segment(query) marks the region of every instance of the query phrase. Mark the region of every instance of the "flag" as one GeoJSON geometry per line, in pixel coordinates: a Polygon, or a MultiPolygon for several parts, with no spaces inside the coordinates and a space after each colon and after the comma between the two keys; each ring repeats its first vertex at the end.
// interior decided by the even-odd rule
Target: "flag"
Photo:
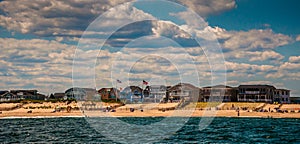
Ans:
{"type": "Polygon", "coordinates": [[[117,81],[118,83],[122,83],[122,80],[121,82],[118,78],[117,81]]]}
{"type": "Polygon", "coordinates": [[[143,79],[143,84],[146,85],[148,85],[148,82],[144,80],[143,79]]]}

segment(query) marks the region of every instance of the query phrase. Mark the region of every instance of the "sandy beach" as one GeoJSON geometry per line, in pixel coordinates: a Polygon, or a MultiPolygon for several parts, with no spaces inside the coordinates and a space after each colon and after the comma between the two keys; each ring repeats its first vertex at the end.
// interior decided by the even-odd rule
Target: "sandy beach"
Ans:
{"type": "Polygon", "coordinates": [[[273,118],[300,118],[300,112],[299,114],[300,105],[296,104],[286,104],[280,106],[282,110],[286,110],[286,112],[275,112],[275,108],[280,105],[262,104],[242,104],[240,103],[235,105],[243,106],[251,108],[247,110],[239,110],[239,115],[237,110],[228,110],[227,106],[233,104],[219,104],[219,111],[214,108],[202,108],[197,107],[192,108],[188,106],[178,109],[174,109],[179,103],[155,104],[129,104],[122,106],[118,104],[114,103],[97,103],[93,104],[93,107],[87,108],[86,106],[92,104],[87,104],[77,103],[73,102],[69,104],[63,103],[62,102],[56,103],[45,102],[43,103],[28,103],[30,104],[10,103],[0,104],[1,113],[0,116],[1,118],[24,117],[173,117],[171,116],[180,117],[180,116],[187,117],[250,117],[273,118]],[[264,112],[258,112],[251,110],[257,107],[262,107],[267,110],[264,112]],[[69,105],[72,109],[69,111],[66,109],[69,105]],[[110,108],[114,111],[106,111],[106,108],[110,108]],[[131,111],[132,108],[135,111],[131,111]],[[80,111],[79,106],[81,109],[80,111]]]}

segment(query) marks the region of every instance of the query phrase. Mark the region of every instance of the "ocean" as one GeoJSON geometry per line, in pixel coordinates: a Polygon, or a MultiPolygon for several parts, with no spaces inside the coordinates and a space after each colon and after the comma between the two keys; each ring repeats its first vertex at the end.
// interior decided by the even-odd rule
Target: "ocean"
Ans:
{"type": "MultiPolygon", "coordinates": [[[[2,143],[69,143],[73,142],[78,143],[142,143],[146,142],[149,143],[300,143],[300,119],[283,119],[261,118],[214,118],[210,124],[204,129],[199,129],[199,123],[202,118],[191,118],[181,127],[176,131],[171,132],[165,137],[160,137],[160,134],[169,130],[165,127],[170,127],[169,131],[176,123],[166,123],[165,126],[151,129],[157,135],[141,133],[137,128],[136,132],[130,129],[130,130],[126,132],[117,130],[123,130],[120,125],[115,127],[109,123],[115,120],[121,121],[121,123],[126,123],[128,127],[138,127],[149,126],[148,129],[165,119],[161,117],[149,118],[132,118],[128,117],[118,118],[69,118],[26,118],[0,119],[0,139],[2,143]],[[97,123],[102,126],[98,127],[95,127],[95,122],[97,123]],[[144,140],[149,137],[151,141],[144,140]],[[109,136],[109,133],[113,133],[113,136],[109,136]],[[105,128],[99,131],[100,127],[105,128]],[[108,130],[112,128],[112,132],[108,130]]],[[[182,118],[176,117],[174,118],[169,118],[175,120],[182,119],[186,120],[188,118],[182,118]]]]}

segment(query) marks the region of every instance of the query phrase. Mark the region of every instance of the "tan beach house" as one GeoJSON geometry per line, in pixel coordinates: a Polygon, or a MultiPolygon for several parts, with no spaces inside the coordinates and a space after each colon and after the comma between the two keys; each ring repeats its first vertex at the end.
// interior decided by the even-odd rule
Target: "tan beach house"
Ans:
{"type": "Polygon", "coordinates": [[[178,101],[182,99],[184,99],[188,101],[198,101],[200,94],[200,89],[191,84],[187,83],[178,83],[177,85],[173,86],[168,89],[169,99],[173,101],[178,101]]]}
{"type": "Polygon", "coordinates": [[[143,101],[146,102],[151,102],[156,103],[163,102],[165,98],[166,100],[167,98],[167,87],[163,85],[153,85],[149,86],[145,86],[147,87],[143,90],[143,101]]]}
{"type": "Polygon", "coordinates": [[[96,89],[92,88],[85,88],[73,87],[75,88],[70,88],[65,91],[65,96],[69,99],[73,99],[71,98],[78,100],[90,100],[94,99],[98,96],[99,97],[98,93],[97,93],[96,89]]]}

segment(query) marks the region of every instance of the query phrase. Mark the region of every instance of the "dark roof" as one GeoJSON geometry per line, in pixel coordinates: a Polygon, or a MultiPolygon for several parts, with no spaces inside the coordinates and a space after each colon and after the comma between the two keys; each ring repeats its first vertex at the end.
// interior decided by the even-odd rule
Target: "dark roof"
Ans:
{"type": "Polygon", "coordinates": [[[285,91],[289,91],[291,90],[285,89],[277,89],[276,90],[285,91]]]}
{"type": "Polygon", "coordinates": [[[63,95],[64,97],[65,93],[55,93],[52,95],[57,96],[62,96],[63,95]]]}
{"type": "Polygon", "coordinates": [[[242,88],[240,87],[247,88],[263,88],[267,87],[276,89],[274,86],[270,85],[239,85],[238,88],[242,88]]]}
{"type": "Polygon", "coordinates": [[[43,94],[38,93],[37,96],[40,97],[47,97],[43,94]]]}
{"type": "Polygon", "coordinates": [[[79,91],[84,92],[86,91],[82,88],[77,87],[73,87],[68,89],[64,92],[67,93],[71,91],[79,91]]]}
{"type": "Polygon", "coordinates": [[[225,85],[214,85],[216,86],[212,86],[202,87],[205,88],[233,88],[233,87],[225,85]]]}
{"type": "Polygon", "coordinates": [[[38,91],[36,90],[10,90],[10,92],[15,93],[22,92],[35,93],[38,91]]]}
{"type": "Polygon", "coordinates": [[[9,91],[0,91],[0,95],[7,93],[9,91]]]}
{"type": "Polygon", "coordinates": [[[132,92],[133,91],[137,89],[141,91],[142,91],[142,88],[141,88],[137,86],[129,86],[132,92]]]}
{"type": "Polygon", "coordinates": [[[17,95],[8,91],[7,91],[4,93],[0,94],[0,97],[2,97],[8,94],[15,95],[13,96],[17,95]]]}
{"type": "Polygon", "coordinates": [[[35,90],[10,90],[11,93],[16,94],[20,93],[21,91],[23,94],[24,95],[37,95],[37,92],[39,91],[35,90]]]}

